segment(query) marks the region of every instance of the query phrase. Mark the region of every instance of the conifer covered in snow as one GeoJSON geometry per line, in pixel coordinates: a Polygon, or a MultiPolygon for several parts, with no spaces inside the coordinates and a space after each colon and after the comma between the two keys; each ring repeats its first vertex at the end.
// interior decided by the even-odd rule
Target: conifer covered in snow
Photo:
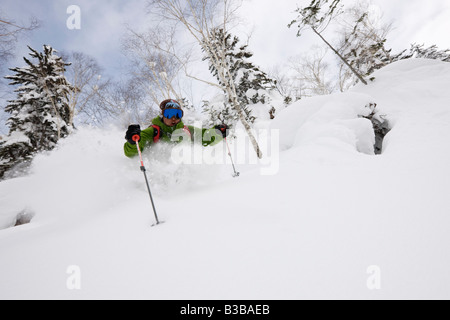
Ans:
{"type": "Polygon", "coordinates": [[[70,114],[68,102],[68,94],[73,89],[64,76],[65,67],[68,66],[51,46],[44,45],[42,53],[38,52],[30,47],[30,56],[36,61],[34,62],[24,57],[26,67],[18,67],[9,69],[15,73],[4,78],[11,80],[10,85],[18,85],[16,99],[8,101],[5,111],[10,114],[7,124],[9,128],[9,134],[0,144],[0,178],[4,177],[6,172],[14,167],[20,171],[24,169],[37,152],[52,150],[56,145],[59,139],[66,137],[70,132],[73,126],[70,122],[70,114]]]}
{"type": "MultiPolygon", "coordinates": [[[[227,82],[235,84],[237,99],[246,115],[246,119],[249,123],[253,123],[256,118],[252,113],[252,105],[263,104],[270,105],[271,100],[270,94],[276,87],[276,82],[267,75],[267,74],[248,60],[254,55],[248,50],[247,45],[239,45],[239,38],[226,32],[221,28],[216,28],[211,34],[210,44],[202,48],[207,54],[204,60],[209,60],[209,70],[217,79],[222,86],[223,84],[218,71],[217,66],[221,64],[220,61],[212,61],[216,57],[227,62],[230,72],[226,74],[227,82]],[[213,54],[207,51],[212,49],[216,51],[213,54]]],[[[225,90],[225,100],[218,103],[205,104],[205,112],[209,113],[212,124],[225,123],[233,123],[237,121],[239,116],[235,110],[231,107],[233,97],[229,97],[225,90]]]]}

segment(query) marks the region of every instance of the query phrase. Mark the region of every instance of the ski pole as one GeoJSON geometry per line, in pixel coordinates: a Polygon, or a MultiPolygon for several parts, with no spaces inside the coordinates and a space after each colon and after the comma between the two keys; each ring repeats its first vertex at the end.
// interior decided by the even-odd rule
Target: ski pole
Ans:
{"type": "Polygon", "coordinates": [[[233,177],[237,177],[241,174],[240,173],[236,171],[235,167],[231,153],[231,151],[226,137],[224,137],[224,139],[226,143],[228,150],[228,154],[231,160],[232,165],[234,172],[233,177]]]}
{"type": "Polygon", "coordinates": [[[132,138],[132,140],[136,142],[136,144],[140,160],[140,164],[141,164],[140,168],[144,175],[146,183],[147,188],[151,202],[154,214],[156,220],[156,224],[152,225],[152,226],[160,224],[160,222],[157,215],[155,207],[154,202],[150,188],[148,180],[146,173],[146,170],[144,165],[140,148],[138,142],[140,138],[140,136],[138,135],[134,135],[132,138]]]}

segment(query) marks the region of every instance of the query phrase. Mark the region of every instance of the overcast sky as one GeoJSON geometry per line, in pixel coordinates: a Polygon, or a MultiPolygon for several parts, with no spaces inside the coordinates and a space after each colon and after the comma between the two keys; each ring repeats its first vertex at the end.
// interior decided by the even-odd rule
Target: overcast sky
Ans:
{"type": "MultiPolygon", "coordinates": [[[[255,52],[255,59],[262,59],[258,61],[270,64],[272,61],[281,63],[289,56],[294,55],[298,52],[304,52],[311,48],[312,43],[322,45],[319,38],[307,31],[299,38],[295,38],[295,30],[290,30],[285,27],[296,15],[292,13],[298,6],[304,6],[310,3],[310,0],[248,0],[244,7],[248,20],[256,26],[250,43],[255,52]],[[257,51],[258,47],[262,49],[257,51]]],[[[411,43],[423,43],[428,46],[435,44],[442,49],[450,48],[450,0],[432,0],[428,1],[418,0],[374,0],[369,1],[384,13],[384,20],[388,22],[393,21],[395,29],[390,35],[387,44],[394,52],[409,48],[411,43]]],[[[351,4],[357,2],[354,0],[342,0],[343,4],[351,4]]]]}
{"type": "MultiPolygon", "coordinates": [[[[78,50],[95,56],[106,70],[113,70],[121,67],[120,40],[123,34],[124,24],[128,24],[134,28],[144,28],[151,24],[151,18],[146,12],[146,0],[39,0],[1,0],[0,10],[11,19],[25,23],[30,15],[42,20],[42,27],[36,30],[18,43],[18,56],[28,53],[26,43],[39,50],[45,42],[60,50],[78,50]],[[66,12],[69,5],[78,5],[81,10],[81,30],[69,30],[66,26],[66,21],[70,15],[66,12]]],[[[308,50],[312,43],[321,43],[307,32],[300,38],[295,38],[295,28],[288,29],[287,24],[296,16],[294,10],[299,6],[308,4],[311,0],[245,0],[240,12],[244,18],[243,23],[247,29],[253,31],[249,48],[255,53],[254,57],[264,67],[283,62],[287,56],[308,50]]],[[[395,51],[407,48],[412,42],[423,43],[427,45],[436,44],[442,49],[450,48],[450,0],[372,0],[373,4],[379,6],[384,13],[386,21],[392,20],[396,28],[391,34],[389,44],[395,51]]],[[[344,0],[344,3],[351,3],[353,0],[344,0]]]]}
{"type": "MultiPolygon", "coordinates": [[[[133,29],[142,30],[151,25],[152,21],[146,10],[146,0],[31,0],[1,0],[0,7],[3,16],[25,25],[29,17],[33,16],[42,21],[42,27],[21,38],[17,45],[17,59],[10,62],[8,67],[23,66],[22,57],[28,55],[27,44],[41,51],[43,44],[48,44],[60,51],[81,51],[95,57],[108,75],[120,76],[126,72],[125,68],[126,64],[120,50],[120,40],[124,32],[124,25],[128,23],[133,29]],[[66,9],[71,5],[77,5],[81,10],[81,29],[69,30],[65,24],[69,16],[66,9]]],[[[254,54],[253,61],[265,69],[285,62],[288,57],[307,52],[313,44],[323,44],[307,31],[301,38],[297,38],[295,28],[288,29],[287,24],[296,17],[294,12],[297,7],[309,4],[311,0],[245,0],[240,12],[243,18],[239,33],[252,33],[249,47],[254,54]]],[[[423,43],[428,46],[436,43],[440,49],[450,48],[450,0],[371,0],[372,4],[379,7],[384,14],[386,21],[393,21],[395,28],[388,40],[388,46],[396,52],[409,47],[411,43],[423,43]]],[[[354,0],[342,0],[345,4],[354,2],[354,0]]]]}

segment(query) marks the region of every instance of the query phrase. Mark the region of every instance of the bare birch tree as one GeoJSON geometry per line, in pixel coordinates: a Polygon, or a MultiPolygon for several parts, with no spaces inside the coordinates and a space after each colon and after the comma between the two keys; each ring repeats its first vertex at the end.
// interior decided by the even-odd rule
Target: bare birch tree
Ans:
{"type": "Polygon", "coordinates": [[[69,95],[70,123],[73,123],[75,116],[79,115],[83,115],[88,118],[81,122],[98,122],[91,116],[97,112],[93,109],[100,108],[96,102],[98,100],[96,96],[104,91],[110,82],[101,78],[102,69],[94,58],[81,52],[62,53],[63,60],[72,62],[66,71],[66,77],[74,88],[69,95]]]}
{"type": "MultiPolygon", "coordinates": [[[[0,10],[0,72],[6,71],[6,64],[8,60],[14,57],[16,44],[20,36],[39,27],[40,23],[37,19],[33,17],[29,18],[28,26],[16,22],[13,20],[8,18],[5,13],[0,10]]],[[[0,110],[0,134],[7,134],[8,130],[5,124],[9,116],[8,114],[0,110]]],[[[9,93],[7,88],[7,84],[0,78],[0,99],[6,99],[9,93]]]]}
{"type": "Polygon", "coordinates": [[[160,101],[170,98],[176,98],[184,107],[188,107],[182,94],[178,80],[180,72],[185,64],[189,61],[189,54],[182,55],[178,52],[175,58],[174,50],[176,46],[175,29],[169,29],[155,28],[144,32],[138,32],[128,28],[128,35],[122,42],[122,46],[125,54],[131,62],[130,68],[134,79],[141,84],[153,104],[159,106],[160,101]]]}
{"type": "Polygon", "coordinates": [[[5,16],[3,12],[0,12],[0,65],[2,64],[14,56],[15,45],[18,40],[19,35],[25,32],[33,30],[39,27],[39,21],[35,18],[30,18],[29,25],[21,25],[17,23],[13,20],[9,19],[5,16]]]}
{"type": "Polygon", "coordinates": [[[289,59],[289,66],[295,73],[295,78],[305,85],[303,92],[304,96],[326,95],[334,92],[335,86],[330,78],[330,72],[328,63],[325,60],[327,50],[318,47],[313,50],[312,54],[293,57],[289,59]]]}
{"type": "Polygon", "coordinates": [[[274,79],[276,84],[276,89],[280,95],[284,97],[284,103],[287,105],[293,102],[301,99],[304,94],[304,84],[287,72],[285,67],[281,65],[276,66],[271,68],[268,72],[270,78],[274,79]]]}
{"type": "Polygon", "coordinates": [[[225,91],[230,98],[232,106],[239,116],[239,118],[245,129],[256,153],[258,158],[262,158],[262,152],[249,124],[246,120],[245,114],[238,100],[235,83],[233,83],[229,65],[227,63],[226,57],[219,54],[227,51],[225,50],[215,50],[211,39],[213,30],[222,29],[226,32],[234,20],[236,11],[239,7],[240,1],[235,0],[150,0],[149,5],[150,11],[157,14],[166,21],[171,21],[181,24],[195,40],[197,44],[203,48],[205,52],[210,55],[210,61],[214,61],[215,66],[218,72],[219,84],[192,76],[185,70],[188,77],[201,81],[225,91]]]}
{"type": "Polygon", "coordinates": [[[99,124],[103,124],[103,120],[116,119],[117,123],[123,126],[127,126],[131,123],[147,123],[156,116],[157,112],[153,109],[148,107],[145,100],[146,97],[142,86],[133,79],[121,82],[112,82],[100,93],[95,96],[95,103],[97,104],[97,108],[89,108],[86,112],[91,119],[95,119],[99,124]]]}

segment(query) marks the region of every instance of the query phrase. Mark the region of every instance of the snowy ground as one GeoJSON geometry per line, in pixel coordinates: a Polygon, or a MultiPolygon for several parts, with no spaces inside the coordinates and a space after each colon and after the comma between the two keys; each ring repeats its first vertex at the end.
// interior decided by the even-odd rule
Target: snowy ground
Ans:
{"type": "Polygon", "coordinates": [[[150,299],[421,299],[450,299],[450,130],[450,63],[418,59],[395,63],[378,72],[375,82],[366,87],[358,86],[346,93],[308,99],[294,104],[282,111],[270,125],[270,129],[280,129],[279,171],[264,176],[257,165],[238,165],[241,177],[231,178],[231,165],[174,165],[148,154],[146,159],[158,213],[165,224],[150,228],[154,220],[143,177],[136,159],[127,159],[122,155],[123,133],[117,129],[99,130],[84,128],[64,142],[56,152],[36,158],[31,176],[0,182],[0,299],[30,298],[85,299],[101,298],[150,299]],[[357,117],[369,102],[376,102],[381,113],[387,115],[392,127],[385,140],[383,154],[375,156],[369,151],[374,139],[368,120],[357,117]],[[10,228],[20,211],[34,215],[31,223],[10,228]]]}

